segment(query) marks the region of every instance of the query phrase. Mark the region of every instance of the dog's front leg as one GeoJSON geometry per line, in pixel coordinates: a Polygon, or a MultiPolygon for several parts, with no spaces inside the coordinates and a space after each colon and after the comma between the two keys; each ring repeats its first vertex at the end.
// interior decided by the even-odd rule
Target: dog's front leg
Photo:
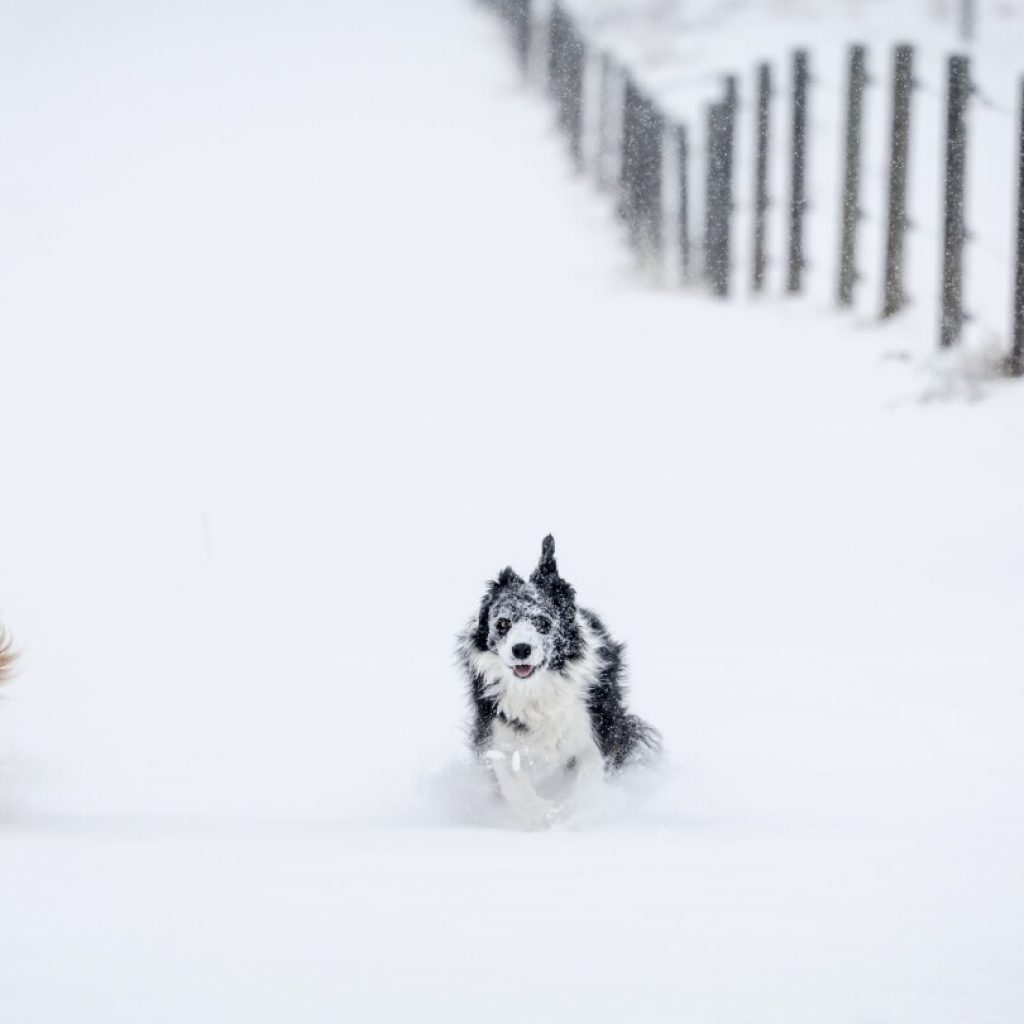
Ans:
{"type": "Polygon", "coordinates": [[[554,819],[556,808],[552,802],[541,797],[536,791],[524,768],[520,751],[492,748],[486,755],[505,799],[530,828],[539,829],[546,828],[554,819]]]}

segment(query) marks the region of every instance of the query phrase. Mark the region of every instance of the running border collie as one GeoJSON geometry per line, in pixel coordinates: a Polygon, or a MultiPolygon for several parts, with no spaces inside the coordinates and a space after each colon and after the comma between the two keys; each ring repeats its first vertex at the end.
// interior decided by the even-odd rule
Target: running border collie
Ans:
{"type": "Polygon", "coordinates": [[[574,588],[558,573],[553,536],[544,538],[539,564],[526,582],[508,566],[489,584],[478,611],[458,638],[457,655],[468,678],[472,716],[471,741],[475,754],[488,764],[506,801],[530,828],[546,827],[556,817],[556,802],[537,791],[553,780],[575,778],[575,786],[590,788],[608,773],[657,755],[661,745],[659,732],[626,709],[624,645],[614,641],[595,613],[577,606],[574,588]]]}

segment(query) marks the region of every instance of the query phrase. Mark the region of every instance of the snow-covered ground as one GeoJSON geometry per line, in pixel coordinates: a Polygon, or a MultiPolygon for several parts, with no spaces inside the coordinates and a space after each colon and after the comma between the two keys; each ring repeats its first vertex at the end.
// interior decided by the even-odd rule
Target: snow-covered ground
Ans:
{"type": "Polygon", "coordinates": [[[5,1021],[634,1021],[1016,1024],[1024,1017],[1024,750],[1023,385],[965,378],[929,357],[935,338],[912,318],[885,327],[826,315],[816,300],[726,304],[649,286],[634,275],[603,200],[570,176],[546,106],[518,81],[495,18],[464,0],[321,4],[167,3],[9,5],[0,50],[0,309],[3,496],[0,506],[0,610],[24,650],[23,671],[0,702],[0,1013],[5,1021]],[[529,569],[548,530],[558,538],[561,569],[631,648],[635,708],[663,730],[671,759],[660,776],[612,786],[602,809],[534,835],[510,828],[464,764],[462,685],[452,663],[453,636],[502,564],[529,569]]]}

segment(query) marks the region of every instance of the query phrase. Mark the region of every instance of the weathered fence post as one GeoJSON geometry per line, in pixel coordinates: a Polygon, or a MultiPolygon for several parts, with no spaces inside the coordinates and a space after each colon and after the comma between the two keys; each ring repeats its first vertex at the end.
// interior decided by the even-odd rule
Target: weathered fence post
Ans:
{"type": "Polygon", "coordinates": [[[619,213],[626,225],[630,244],[635,248],[638,237],[636,214],[637,210],[636,203],[638,168],[638,143],[639,139],[637,110],[639,97],[637,87],[627,72],[623,72],[624,82],[622,101],[621,164],[619,184],[619,213]]]}
{"type": "Polygon", "coordinates": [[[965,237],[966,112],[971,89],[969,59],[964,56],[951,56],[948,66],[943,255],[940,346],[951,347],[960,341],[964,319],[963,298],[963,262],[965,237]]]}
{"type": "Polygon", "coordinates": [[[716,191],[719,180],[717,166],[720,160],[719,152],[720,144],[720,104],[715,102],[707,104],[705,115],[705,179],[704,202],[704,227],[702,249],[702,273],[706,282],[710,284],[713,279],[713,271],[717,246],[715,235],[718,199],[716,191]]]}
{"type": "Polygon", "coordinates": [[[769,64],[760,64],[757,71],[755,183],[754,188],[754,226],[752,288],[755,293],[763,290],[767,266],[767,215],[769,207],[768,180],[771,80],[771,70],[769,64]]]}
{"type": "Polygon", "coordinates": [[[676,127],[677,179],[678,200],[677,213],[677,228],[680,276],[683,283],[687,283],[690,277],[691,257],[689,226],[689,145],[686,125],[680,125],[676,127]]]}
{"type": "Polygon", "coordinates": [[[907,188],[909,160],[910,108],[913,79],[913,46],[899,45],[894,50],[892,126],[889,167],[888,217],[884,285],[884,301],[882,316],[888,318],[900,312],[906,303],[904,279],[905,237],[908,223],[907,212],[907,188]]]}
{"type": "Polygon", "coordinates": [[[551,5],[548,41],[549,91],[555,103],[557,124],[568,140],[574,167],[578,170],[582,168],[583,158],[582,146],[583,130],[583,78],[585,66],[585,48],[582,38],[575,25],[557,1],[551,5]]]}
{"type": "Polygon", "coordinates": [[[734,193],[733,186],[735,155],[735,133],[736,111],[738,99],[738,85],[736,76],[727,76],[725,80],[725,97],[723,107],[723,153],[721,209],[722,230],[721,234],[722,254],[720,263],[721,275],[718,294],[726,296],[729,290],[732,264],[731,245],[731,231],[734,206],[734,193]]]}
{"type": "Polygon", "coordinates": [[[866,78],[865,46],[853,45],[849,51],[845,144],[844,183],[841,212],[841,229],[837,301],[842,308],[853,305],[855,287],[858,277],[856,265],[856,245],[858,224],[861,218],[860,189],[863,97],[866,78]]]}
{"type": "Polygon", "coordinates": [[[1021,78],[1019,118],[1018,187],[1016,257],[1015,283],[1013,305],[1012,347],[1008,367],[1010,373],[1017,376],[1024,375],[1024,79],[1021,78]]]}
{"type": "Polygon", "coordinates": [[[805,264],[804,239],[804,217],[806,210],[806,147],[807,125],[807,95],[809,72],[809,59],[806,49],[794,52],[793,64],[792,151],[787,292],[798,293],[802,287],[805,264]]]}
{"type": "Polygon", "coordinates": [[[732,185],[735,117],[737,97],[737,85],[735,76],[728,76],[725,81],[725,96],[722,101],[709,105],[707,116],[707,167],[705,214],[704,270],[706,278],[716,296],[728,296],[731,272],[730,236],[733,201],[732,185]]]}
{"type": "Polygon", "coordinates": [[[708,105],[706,116],[706,135],[705,156],[706,162],[705,205],[705,225],[703,251],[703,273],[708,284],[717,291],[717,283],[720,277],[721,243],[721,206],[723,147],[723,135],[722,124],[724,116],[723,105],[720,101],[708,105]]]}
{"type": "Polygon", "coordinates": [[[564,126],[568,136],[574,168],[578,171],[583,170],[583,95],[586,64],[586,45],[575,23],[567,19],[566,28],[566,59],[567,65],[565,105],[565,122],[564,126]]]}
{"type": "Polygon", "coordinates": [[[507,0],[510,21],[513,33],[513,43],[520,70],[525,78],[528,72],[531,43],[531,0],[507,0]]]}
{"type": "Polygon", "coordinates": [[[565,58],[565,20],[560,4],[554,0],[549,10],[547,39],[548,49],[548,73],[547,80],[548,92],[555,103],[559,124],[562,118],[562,98],[564,94],[565,58]]]}
{"type": "Polygon", "coordinates": [[[664,130],[664,119],[650,97],[644,97],[642,104],[642,195],[641,208],[643,229],[642,256],[649,271],[657,271],[661,264],[663,240],[662,207],[662,150],[664,130]]]}
{"type": "Polygon", "coordinates": [[[615,70],[610,55],[602,52],[600,60],[598,134],[596,150],[596,178],[599,189],[609,189],[614,182],[613,171],[611,166],[616,124],[614,102],[615,70]]]}

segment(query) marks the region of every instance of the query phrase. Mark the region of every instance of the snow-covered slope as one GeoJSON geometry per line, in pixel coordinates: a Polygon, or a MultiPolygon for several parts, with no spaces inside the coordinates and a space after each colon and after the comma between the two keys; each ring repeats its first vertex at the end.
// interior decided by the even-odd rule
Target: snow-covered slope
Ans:
{"type": "Polygon", "coordinates": [[[569,175],[545,105],[519,85],[494,18],[465,3],[219,4],[21,5],[1,37],[0,158],[3,498],[0,502],[0,609],[24,649],[23,672],[0,701],[0,990],[5,1021],[517,1020],[1014,1023],[1024,1014],[1021,642],[1024,392],[1007,382],[967,390],[934,374],[913,323],[852,327],[807,303],[716,304],[635,279],[603,201],[569,175]],[[463,701],[450,650],[487,577],[508,562],[529,569],[548,530],[558,537],[561,568],[630,648],[635,707],[663,730],[671,759],[661,777],[613,786],[601,811],[536,835],[509,829],[463,764],[463,701]]]}

